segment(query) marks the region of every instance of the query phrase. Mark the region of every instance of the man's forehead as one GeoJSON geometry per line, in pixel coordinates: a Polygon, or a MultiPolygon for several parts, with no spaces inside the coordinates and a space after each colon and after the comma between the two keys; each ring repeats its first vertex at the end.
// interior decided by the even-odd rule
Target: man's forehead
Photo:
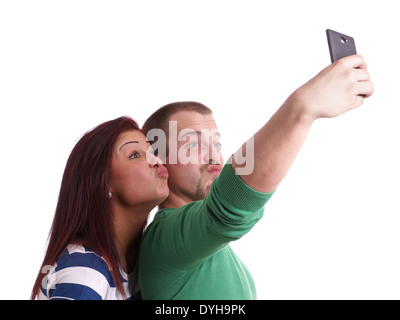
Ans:
{"type": "Polygon", "coordinates": [[[170,117],[169,121],[176,121],[177,125],[178,131],[185,129],[191,129],[195,131],[200,131],[203,129],[217,129],[217,125],[212,114],[201,114],[197,112],[193,111],[181,111],[174,114],[170,117]]]}
{"type": "Polygon", "coordinates": [[[220,134],[217,128],[207,129],[196,130],[188,128],[189,129],[183,129],[179,132],[179,136],[181,137],[190,136],[201,136],[205,135],[206,136],[210,136],[214,138],[219,138],[220,136],[220,134]]]}

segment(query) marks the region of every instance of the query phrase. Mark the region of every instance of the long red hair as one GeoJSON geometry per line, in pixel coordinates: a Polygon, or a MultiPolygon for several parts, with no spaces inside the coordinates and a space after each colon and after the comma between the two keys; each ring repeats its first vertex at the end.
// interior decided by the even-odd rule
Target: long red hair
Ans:
{"type": "MultiPolygon", "coordinates": [[[[69,243],[83,244],[100,255],[106,260],[111,270],[112,276],[118,290],[124,294],[119,265],[120,260],[117,251],[113,226],[113,219],[111,202],[109,198],[109,179],[113,147],[118,137],[122,132],[130,130],[140,130],[136,122],[128,117],[122,117],[103,123],[84,134],[74,147],[67,162],[62,180],[58,201],[52,226],[50,231],[47,250],[32,291],[31,299],[35,299],[39,292],[42,280],[47,275],[42,272],[44,266],[53,265],[69,243]]],[[[140,243],[142,234],[141,233],[135,241],[140,243]]]]}

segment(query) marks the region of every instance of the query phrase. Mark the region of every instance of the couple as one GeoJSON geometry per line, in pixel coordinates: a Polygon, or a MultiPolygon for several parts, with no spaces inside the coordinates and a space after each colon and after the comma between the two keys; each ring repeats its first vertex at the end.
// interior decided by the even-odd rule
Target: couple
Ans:
{"type": "Polygon", "coordinates": [[[60,193],[46,254],[32,292],[33,299],[256,299],[255,285],[248,270],[227,244],[247,233],[263,215],[264,206],[286,174],[304,142],[313,122],[322,117],[335,117],[362,104],[374,91],[364,59],[357,54],[337,61],[320,72],[315,77],[293,92],[266,124],[250,139],[254,145],[254,152],[245,142],[230,158],[224,166],[220,151],[219,134],[210,109],[199,103],[186,102],[172,103],[161,108],[146,120],[142,130],[129,117],[122,117],[102,124],[85,134],[75,146],[68,160],[62,181],[60,193]],[[165,155],[148,153],[150,145],[145,135],[153,129],[162,129],[168,137],[165,155]],[[251,172],[241,171],[245,164],[240,160],[246,152],[251,153],[253,163],[251,172]],[[145,231],[148,214],[157,205],[160,209],[151,223],[145,231]],[[192,162],[171,161],[172,155],[176,157],[177,151],[192,162]],[[184,136],[168,129],[171,122],[176,123],[176,129],[184,136]],[[215,133],[204,138],[202,133],[211,131],[215,133]]]}

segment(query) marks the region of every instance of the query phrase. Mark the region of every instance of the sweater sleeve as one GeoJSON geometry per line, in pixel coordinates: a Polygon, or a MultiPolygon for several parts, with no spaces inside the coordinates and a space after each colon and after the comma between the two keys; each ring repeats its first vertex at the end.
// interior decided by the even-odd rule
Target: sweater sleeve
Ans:
{"type": "Polygon", "coordinates": [[[244,183],[240,176],[236,175],[230,164],[226,164],[220,174],[214,181],[209,193],[204,200],[193,202],[179,208],[169,208],[161,210],[156,216],[153,222],[146,231],[141,252],[141,264],[158,262],[165,268],[169,270],[181,270],[195,266],[234,240],[238,239],[248,232],[256,223],[262,217],[265,203],[269,200],[273,193],[262,193],[252,189],[244,183]]]}

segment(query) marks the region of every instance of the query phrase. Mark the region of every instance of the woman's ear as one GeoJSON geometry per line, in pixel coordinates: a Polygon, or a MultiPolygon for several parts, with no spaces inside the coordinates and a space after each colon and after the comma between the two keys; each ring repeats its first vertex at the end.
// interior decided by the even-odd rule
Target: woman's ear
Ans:
{"type": "Polygon", "coordinates": [[[108,189],[109,189],[108,196],[109,200],[110,199],[112,198],[112,194],[113,190],[112,186],[110,185],[108,189]]]}

